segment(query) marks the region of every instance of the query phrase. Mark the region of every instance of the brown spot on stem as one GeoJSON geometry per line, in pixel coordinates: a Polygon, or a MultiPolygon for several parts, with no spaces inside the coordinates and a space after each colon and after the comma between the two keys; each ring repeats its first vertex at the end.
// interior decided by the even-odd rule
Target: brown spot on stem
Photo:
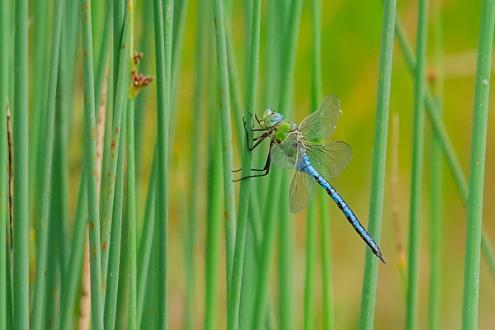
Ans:
{"type": "Polygon", "coordinates": [[[90,221],[89,226],[90,231],[93,231],[94,229],[94,224],[95,223],[91,222],[90,221]]]}
{"type": "Polygon", "coordinates": [[[103,241],[103,243],[101,245],[102,250],[105,251],[106,251],[108,246],[107,241],[103,241]]]}

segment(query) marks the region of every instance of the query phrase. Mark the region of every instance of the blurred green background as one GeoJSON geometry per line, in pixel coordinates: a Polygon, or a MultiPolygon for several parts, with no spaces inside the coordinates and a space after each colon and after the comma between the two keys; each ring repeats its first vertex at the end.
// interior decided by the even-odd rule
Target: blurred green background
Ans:
{"type": "MultiPolygon", "coordinates": [[[[331,181],[366,225],[371,190],[370,183],[382,13],[381,1],[334,1],[322,1],[322,61],[323,93],[340,96],[343,111],[334,138],[348,142],[353,147],[353,161],[341,176],[331,181]]],[[[390,116],[399,116],[399,181],[400,233],[395,232],[391,214],[390,150],[388,150],[386,186],[381,245],[388,264],[379,266],[379,272],[375,324],[376,329],[395,329],[403,327],[405,315],[405,279],[401,277],[399,243],[407,249],[411,155],[413,83],[396,45],[393,68],[390,116]]],[[[429,75],[444,74],[444,113],[445,123],[466,175],[468,171],[476,57],[480,21],[481,1],[444,0],[441,4],[444,54],[438,67],[433,60],[433,40],[430,27],[427,69],[429,75]]],[[[183,43],[178,58],[175,128],[172,149],[170,193],[170,329],[182,327],[185,282],[181,224],[186,214],[185,204],[187,193],[192,123],[193,95],[197,1],[189,1],[185,18],[183,43]]],[[[444,165],[441,305],[441,329],[458,328],[461,320],[466,210],[448,169],[444,165]]],[[[358,326],[365,246],[330,200],[331,208],[333,298],[336,329],[352,329],[358,326]]],[[[155,83],[139,97],[136,106],[142,117],[141,141],[138,145],[138,219],[142,218],[155,138],[155,83]]],[[[295,115],[292,119],[298,122],[310,113],[311,15],[309,3],[304,3],[297,49],[293,106],[295,115]]],[[[429,197],[431,128],[426,118],[423,194],[421,226],[419,328],[426,328],[429,265],[428,248],[429,197]]],[[[199,328],[203,321],[206,202],[206,159],[207,145],[205,137],[202,146],[202,179],[199,183],[202,198],[195,255],[197,268],[196,321],[199,328]]],[[[293,283],[297,294],[294,303],[297,313],[297,328],[302,328],[305,249],[305,211],[294,217],[293,283]]],[[[82,153],[82,77],[79,72],[70,144],[71,156],[71,211],[75,208],[82,153]]],[[[495,212],[491,203],[495,197],[495,137],[490,125],[495,121],[492,101],[490,105],[485,190],[484,227],[491,237],[495,237],[495,212]]],[[[241,84],[246,82],[246,7],[243,1],[231,1],[231,25],[235,57],[241,84]]],[[[493,305],[495,298],[495,283],[481,259],[480,329],[492,329],[495,324],[493,305]]],[[[153,64],[152,17],[143,21],[141,13],[150,2],[138,2],[137,33],[149,42],[145,54],[142,71],[154,77],[153,64]]],[[[268,106],[276,107],[266,96],[266,1],[262,8],[261,62],[257,112],[261,113],[268,106]]],[[[412,43],[415,39],[417,6],[416,2],[398,1],[398,14],[412,43]]],[[[321,326],[321,295],[316,293],[316,325],[321,326]]],[[[316,274],[316,292],[321,292],[320,261],[318,256],[316,274]]],[[[276,300],[276,263],[274,259],[272,275],[273,300],[276,300]]],[[[220,303],[226,305],[224,278],[220,278],[220,303]]],[[[239,145],[234,138],[235,167],[240,166],[239,145]]],[[[204,108],[204,118],[215,111],[211,104],[204,108]]],[[[220,314],[219,323],[224,326],[225,314],[220,314]]],[[[258,184],[269,179],[261,178],[253,180],[258,184]]],[[[208,38],[213,42],[213,29],[208,38]]],[[[103,16],[94,19],[101,23],[103,16]]]]}

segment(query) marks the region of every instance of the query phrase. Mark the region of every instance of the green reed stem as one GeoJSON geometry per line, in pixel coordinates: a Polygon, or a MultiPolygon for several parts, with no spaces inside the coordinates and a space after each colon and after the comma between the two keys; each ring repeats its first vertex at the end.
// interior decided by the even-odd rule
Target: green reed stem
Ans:
{"type": "Polygon", "coordinates": [[[14,56],[14,102],[13,115],[15,119],[13,123],[13,147],[16,151],[14,155],[14,213],[15,225],[13,229],[14,233],[14,316],[14,329],[28,329],[29,325],[29,219],[28,204],[29,200],[28,177],[29,172],[28,163],[28,136],[29,132],[28,101],[29,94],[28,85],[28,0],[23,0],[15,1],[15,10],[14,27],[15,33],[14,56]]]}
{"type": "MultiPolygon", "coordinates": [[[[245,246],[247,230],[250,189],[251,180],[243,180],[241,184],[239,198],[239,208],[233,265],[228,315],[228,329],[235,329],[238,319],[238,313],[244,262],[245,246]]],[[[259,55],[261,8],[260,0],[255,0],[253,6],[250,39],[250,43],[247,91],[247,102],[245,110],[245,118],[251,118],[250,113],[255,113],[256,109],[256,96],[258,77],[259,55]]],[[[252,154],[247,148],[243,148],[242,159],[242,176],[248,176],[251,172],[251,166],[252,154]]],[[[245,138],[247,143],[252,140],[252,131],[248,129],[248,133],[245,138]]]]}
{"type": "Polygon", "coordinates": [[[463,329],[478,329],[478,309],[480,270],[480,251],[482,232],[484,173],[486,153],[487,123],[490,88],[491,66],[493,47],[493,33],[495,22],[495,0],[484,0],[481,18],[481,29],[479,39],[477,67],[475,82],[475,91],[473,115],[473,124],[471,146],[471,157],[467,206],[468,210],[467,214],[464,281],[463,310],[463,320],[462,325],[463,329]]]}
{"type": "Polygon", "coordinates": [[[421,208],[421,195],[423,176],[424,121],[425,81],[425,74],[427,26],[427,0],[420,0],[419,4],[418,15],[416,49],[417,48],[414,87],[413,130],[412,176],[411,181],[410,212],[409,234],[408,261],[406,320],[405,326],[407,330],[413,330],[417,328],[417,312],[418,296],[419,274],[419,243],[421,208]]]}
{"type": "Polygon", "coordinates": [[[48,66],[49,68],[47,46],[49,43],[49,29],[51,22],[49,13],[51,8],[42,0],[36,0],[31,2],[33,3],[33,51],[32,73],[30,87],[32,87],[33,95],[31,110],[32,120],[30,121],[29,152],[29,201],[31,210],[35,215],[40,211],[36,209],[39,203],[38,197],[40,194],[41,167],[39,165],[41,153],[39,149],[43,148],[43,140],[44,134],[43,129],[46,100],[46,78],[48,75],[48,66]]]}
{"type": "MultiPolygon", "coordinates": [[[[128,237],[127,241],[128,245],[127,253],[128,253],[128,271],[129,277],[128,290],[128,317],[127,328],[133,330],[137,329],[137,237],[136,197],[136,195],[135,135],[135,97],[131,97],[128,101],[127,106],[127,210],[128,232],[128,237]]],[[[129,0],[130,31],[130,58],[134,52],[134,40],[135,0],[129,0]]],[[[137,70],[133,64],[129,63],[135,70],[137,70]]]]}
{"type": "Polygon", "coordinates": [[[222,137],[223,163],[224,205],[224,215],[226,242],[227,274],[228,310],[228,328],[231,329],[234,324],[232,318],[236,319],[234,314],[230,314],[237,310],[237,306],[233,306],[230,300],[231,294],[231,287],[234,251],[235,229],[236,222],[235,209],[235,192],[232,180],[233,157],[232,146],[231,112],[227,54],[225,24],[223,0],[215,0],[213,6],[214,17],[217,60],[219,71],[219,78],[221,94],[221,114],[220,118],[222,137]]]}
{"type": "MultiPolygon", "coordinates": [[[[7,297],[9,293],[7,290],[7,260],[8,254],[11,250],[7,244],[7,222],[9,221],[8,210],[8,153],[7,128],[7,119],[8,97],[9,79],[0,79],[0,137],[3,137],[0,142],[0,330],[7,330],[7,297]]],[[[8,17],[9,13],[7,0],[0,4],[0,77],[10,77],[9,72],[9,30],[8,17]]]]}
{"type": "MultiPolygon", "coordinates": [[[[219,251],[221,224],[221,207],[220,202],[222,191],[222,186],[217,184],[222,176],[222,165],[220,161],[221,153],[221,141],[220,136],[211,130],[209,149],[207,186],[208,190],[207,217],[206,246],[206,268],[205,311],[204,330],[210,330],[217,329],[216,319],[217,313],[218,293],[217,295],[218,281],[217,281],[219,270],[219,251]]],[[[213,126],[219,126],[209,123],[213,126]]]]}
{"type": "Polygon", "coordinates": [[[40,329],[44,327],[43,310],[45,303],[48,261],[48,243],[50,223],[50,207],[52,179],[54,141],[56,97],[59,63],[63,12],[65,0],[57,0],[56,5],[55,23],[53,33],[52,53],[48,81],[48,89],[46,113],[44,132],[44,149],[40,155],[41,165],[43,172],[41,180],[41,194],[39,210],[40,216],[38,226],[38,251],[36,269],[36,280],[34,290],[34,300],[32,314],[32,325],[33,329],[40,329]]]}
{"type": "MultiPolygon", "coordinates": [[[[312,203],[308,206],[306,229],[306,255],[305,280],[304,303],[304,329],[309,330],[314,328],[314,272],[316,253],[317,234],[316,229],[318,203],[312,203]]],[[[311,76],[312,80],[311,99],[311,112],[317,108],[322,96],[321,69],[321,4],[320,0],[314,0],[311,2],[312,20],[312,57],[311,76]]],[[[318,202],[321,200],[317,199],[318,202]]]]}
{"type": "MultiPolygon", "coordinates": [[[[451,172],[458,190],[465,204],[467,204],[467,194],[468,192],[467,181],[464,175],[463,170],[452,143],[447,132],[445,125],[442,120],[439,111],[438,106],[431,95],[428,89],[426,89],[426,97],[425,95],[426,108],[434,133],[438,137],[442,151],[447,160],[447,164],[451,172]]],[[[412,51],[403,28],[398,19],[396,26],[396,34],[398,43],[404,57],[407,67],[412,76],[415,69],[414,55],[412,51]]],[[[482,235],[482,241],[487,250],[483,255],[485,257],[487,264],[491,264],[490,255],[495,255],[495,253],[488,241],[488,236],[486,233],[482,235]]],[[[491,275],[495,277],[495,267],[491,267],[488,269],[493,270],[491,275]]]]}
{"type": "Polygon", "coordinates": [[[334,311],[332,295],[331,254],[330,216],[329,205],[327,202],[328,197],[325,192],[321,191],[320,194],[320,218],[321,227],[320,231],[321,251],[322,284],[323,316],[323,329],[327,330],[335,328],[334,323],[334,311]]]}
{"type": "Polygon", "coordinates": [[[91,317],[93,330],[103,329],[102,301],[101,270],[100,235],[100,228],[98,198],[96,140],[94,85],[93,64],[93,55],[92,34],[91,27],[92,23],[91,12],[91,5],[89,0],[82,0],[83,30],[83,55],[84,98],[85,102],[84,117],[85,159],[86,172],[88,171],[87,179],[88,199],[88,219],[90,242],[90,261],[91,283],[91,317]]]}
{"type": "Polygon", "coordinates": [[[493,279],[495,280],[495,254],[491,243],[488,236],[487,237],[486,231],[482,231],[481,249],[483,254],[486,260],[485,260],[488,266],[488,267],[493,279]]]}
{"type": "Polygon", "coordinates": [[[129,18],[125,18],[122,25],[123,33],[113,32],[122,36],[119,43],[119,57],[117,71],[113,73],[117,77],[116,81],[112,119],[111,144],[104,149],[104,154],[110,153],[108,168],[108,172],[102,172],[102,176],[106,177],[106,185],[102,187],[100,200],[101,200],[102,245],[101,249],[102,257],[102,272],[103,278],[107,278],[108,258],[108,246],[115,193],[115,182],[117,167],[117,155],[119,148],[121,138],[122,122],[123,113],[127,104],[129,84],[129,76],[130,70],[129,68],[130,54],[129,42],[130,28],[129,18]]]}
{"type": "MultiPolygon", "coordinates": [[[[430,234],[430,280],[428,300],[428,329],[434,330],[439,328],[440,294],[442,258],[441,259],[442,248],[442,167],[441,148],[439,140],[437,136],[433,134],[432,141],[432,147],[430,159],[431,163],[430,214],[429,228],[430,234]]],[[[443,80],[442,59],[443,55],[442,42],[442,25],[440,8],[441,4],[441,0],[437,0],[432,3],[433,21],[433,29],[435,56],[435,64],[436,74],[433,82],[433,86],[435,93],[435,100],[438,105],[440,112],[442,108],[443,90],[443,80]]]]}
{"type": "MultiPolygon", "coordinates": [[[[97,114],[99,114],[99,110],[100,106],[103,88],[103,84],[105,83],[105,75],[107,71],[107,67],[108,49],[110,45],[111,26],[112,20],[112,1],[105,1],[105,16],[104,20],[103,29],[99,51],[96,70],[95,85],[95,101],[97,114]]],[[[101,186],[105,187],[103,184],[101,186]]]]}
{"type": "Polygon", "coordinates": [[[157,193],[156,182],[158,161],[157,158],[157,149],[155,143],[151,174],[148,183],[148,189],[144,217],[144,222],[140,239],[138,253],[139,257],[138,278],[137,286],[138,290],[137,307],[137,312],[138,328],[141,328],[143,311],[148,282],[148,279],[151,266],[151,255],[153,243],[153,234],[155,226],[155,220],[156,208],[155,204],[157,193]]]}
{"type": "Polygon", "coordinates": [[[67,277],[64,282],[62,293],[61,304],[62,307],[61,312],[60,329],[68,330],[73,328],[74,308],[76,304],[76,298],[79,287],[81,274],[83,263],[82,263],[84,252],[88,211],[87,186],[87,177],[86,170],[83,170],[79,189],[76,214],[74,224],[75,222],[71,243],[69,262],[67,269],[67,277]]]}
{"type": "MultiPolygon", "coordinates": [[[[389,0],[384,2],[384,13],[382,27],[381,53],[380,58],[377,97],[377,105],[374,147],[373,156],[371,185],[372,189],[369,212],[368,230],[379,244],[381,233],[381,222],[383,211],[383,206],[386,160],[390,98],[391,81],[393,57],[393,50],[394,30],[396,10],[396,0],[389,0]]],[[[364,274],[361,298],[360,329],[372,329],[373,327],[378,269],[378,261],[370,250],[366,249],[364,274]]]]}
{"type": "Polygon", "coordinates": [[[158,212],[159,216],[157,221],[159,236],[159,261],[158,274],[159,278],[158,289],[158,299],[159,327],[164,330],[167,326],[167,245],[168,239],[167,235],[168,213],[168,180],[169,146],[169,136],[171,104],[171,91],[172,77],[171,66],[173,26],[173,14],[174,6],[171,0],[165,0],[165,8],[163,8],[161,0],[154,0],[154,13],[155,41],[157,85],[157,124],[158,138],[157,142],[158,146],[158,212]]]}
{"type": "MultiPolygon", "coordinates": [[[[273,242],[275,238],[276,220],[276,208],[273,207],[266,208],[263,215],[264,223],[262,246],[260,255],[261,259],[259,266],[257,285],[253,315],[253,323],[251,329],[261,329],[266,318],[266,314],[269,294],[269,282],[271,263],[273,251],[273,242]]],[[[276,180],[272,179],[268,189],[268,196],[278,196],[281,192],[280,186],[281,176],[278,170],[271,175],[276,174],[276,180]]]]}
{"type": "MultiPolygon", "coordinates": [[[[112,214],[111,232],[110,241],[109,257],[106,292],[104,302],[104,321],[105,329],[114,329],[116,324],[117,306],[119,287],[125,283],[121,278],[121,256],[123,227],[123,223],[124,185],[125,149],[125,144],[121,142],[117,155],[118,159],[117,164],[116,185],[114,207],[112,214]]],[[[127,126],[124,126],[122,133],[126,135],[127,126]]],[[[126,110],[123,115],[123,121],[127,114],[126,110]]],[[[125,140],[125,135],[121,137],[125,140]]]]}
{"type": "MultiPolygon", "coordinates": [[[[292,217],[289,211],[287,193],[289,190],[289,185],[286,175],[282,175],[281,190],[283,192],[281,202],[279,238],[279,293],[280,309],[279,316],[281,329],[291,329],[295,327],[294,299],[293,267],[292,261],[293,243],[293,228],[292,217]]],[[[289,105],[293,99],[293,87],[296,46],[299,29],[302,6],[302,1],[295,0],[290,3],[289,15],[286,15],[287,19],[283,33],[285,33],[285,38],[283,38],[282,65],[281,85],[279,103],[280,112],[289,117],[294,113],[289,105]]]]}
{"type": "Polygon", "coordinates": [[[198,7],[197,13],[198,23],[196,31],[195,64],[195,75],[193,105],[193,140],[191,145],[190,162],[188,192],[189,190],[188,203],[190,209],[187,220],[187,224],[186,239],[187,239],[185,264],[186,274],[185,314],[184,317],[185,329],[192,330],[195,322],[194,307],[196,284],[196,277],[194,251],[197,239],[197,233],[198,217],[200,213],[200,197],[201,190],[198,184],[201,176],[200,167],[201,152],[200,147],[201,139],[203,139],[203,123],[205,116],[203,116],[204,109],[202,105],[202,95],[204,88],[204,78],[205,72],[203,54],[206,54],[207,45],[206,42],[207,22],[208,14],[206,7],[206,1],[201,1],[198,7]]]}

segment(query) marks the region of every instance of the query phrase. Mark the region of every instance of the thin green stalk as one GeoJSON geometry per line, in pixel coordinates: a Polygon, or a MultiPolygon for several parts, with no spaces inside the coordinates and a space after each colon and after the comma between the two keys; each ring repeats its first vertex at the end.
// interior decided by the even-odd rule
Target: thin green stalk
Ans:
{"type": "MultiPolygon", "coordinates": [[[[465,204],[467,204],[467,195],[468,191],[467,182],[463,172],[462,167],[459,161],[454,148],[447,132],[445,125],[441,119],[437,105],[428,89],[426,89],[425,101],[426,103],[426,108],[434,133],[438,137],[442,151],[447,160],[447,164],[451,172],[458,190],[465,204]]],[[[398,43],[404,57],[409,72],[413,75],[415,68],[414,56],[399,19],[396,25],[396,34],[398,43]]],[[[490,255],[495,255],[495,253],[488,241],[488,236],[485,232],[482,236],[482,241],[486,249],[483,255],[485,258],[488,265],[492,264],[491,263],[490,255]]],[[[489,267],[494,277],[495,277],[495,267],[489,267]]]]}
{"type": "Polygon", "coordinates": [[[172,77],[171,66],[173,26],[173,11],[174,9],[172,0],[165,0],[165,8],[162,8],[162,0],[154,0],[154,18],[157,85],[157,96],[158,166],[158,201],[157,199],[159,217],[157,222],[159,235],[159,261],[158,274],[159,278],[158,289],[158,311],[159,315],[158,324],[161,329],[165,329],[167,325],[167,250],[168,239],[167,235],[168,215],[168,174],[169,152],[169,137],[168,135],[170,124],[171,101],[170,103],[172,77]]]}
{"type": "Polygon", "coordinates": [[[186,236],[187,240],[185,264],[187,270],[186,275],[185,313],[184,317],[185,329],[190,330],[194,329],[194,306],[196,285],[194,255],[194,249],[197,239],[197,232],[196,228],[198,223],[200,194],[201,190],[198,184],[200,180],[200,160],[201,156],[200,141],[204,138],[203,133],[203,118],[202,95],[204,87],[204,77],[205,73],[203,56],[206,52],[206,37],[208,12],[206,8],[206,1],[201,1],[197,11],[198,23],[196,32],[195,65],[195,77],[193,102],[193,140],[191,144],[191,157],[189,173],[189,198],[188,202],[190,210],[188,215],[186,236]]]}
{"type": "Polygon", "coordinates": [[[481,246],[482,252],[485,258],[490,272],[494,280],[495,280],[495,254],[491,243],[485,231],[483,231],[482,234],[481,246]]]}
{"type": "Polygon", "coordinates": [[[75,224],[71,241],[69,263],[67,266],[67,277],[65,281],[62,290],[61,306],[63,306],[61,315],[60,326],[60,330],[68,330],[73,328],[74,320],[73,320],[77,294],[79,287],[82,268],[86,234],[88,209],[87,188],[87,177],[86,170],[83,170],[79,190],[76,214],[74,222],[75,224]]]}
{"type": "MultiPolygon", "coordinates": [[[[396,0],[389,0],[384,2],[384,11],[382,27],[382,33],[378,82],[376,122],[374,144],[371,185],[372,189],[369,212],[368,230],[378,243],[380,242],[381,226],[381,222],[383,211],[383,204],[386,158],[390,96],[393,55],[394,28],[396,11],[396,0]]],[[[373,327],[377,279],[378,275],[378,261],[370,250],[366,248],[365,265],[361,299],[360,324],[360,329],[372,329],[373,327]]]]}
{"type": "MultiPolygon", "coordinates": [[[[442,233],[442,167],[441,148],[439,140],[437,136],[433,135],[431,155],[430,158],[431,165],[430,220],[430,273],[428,303],[428,329],[434,330],[439,328],[440,293],[442,258],[441,259],[442,233]]],[[[433,1],[432,9],[434,20],[433,28],[435,55],[435,62],[436,75],[433,81],[435,94],[435,100],[438,105],[440,112],[442,108],[443,88],[443,80],[442,59],[443,55],[442,42],[442,25],[440,9],[441,5],[441,0],[433,1]]]]}
{"type": "Polygon", "coordinates": [[[55,126],[53,172],[58,174],[52,177],[52,196],[50,218],[53,219],[56,232],[55,234],[57,245],[56,250],[58,255],[60,266],[60,288],[64,288],[64,282],[66,278],[66,271],[68,251],[67,238],[67,229],[69,218],[69,160],[68,156],[69,150],[69,121],[70,109],[66,105],[69,94],[64,84],[68,84],[68,79],[73,73],[69,74],[67,66],[68,58],[67,46],[65,47],[64,31],[62,31],[60,50],[58,78],[55,120],[55,126]]]}
{"type": "MultiPolygon", "coordinates": [[[[276,207],[265,208],[263,216],[264,222],[263,236],[261,252],[261,260],[259,266],[259,268],[253,316],[253,321],[251,329],[261,329],[266,318],[266,314],[269,294],[269,282],[271,263],[273,251],[273,242],[275,238],[276,220],[276,207]]],[[[277,196],[281,193],[280,184],[281,178],[280,171],[276,170],[273,174],[276,174],[276,180],[271,180],[268,193],[268,196],[277,196]]]]}
{"type": "Polygon", "coordinates": [[[84,88],[84,127],[85,149],[85,166],[88,173],[87,177],[88,209],[88,220],[90,244],[91,299],[91,317],[93,330],[98,330],[103,329],[102,306],[101,266],[100,239],[100,228],[98,198],[96,138],[95,115],[94,81],[93,66],[93,55],[92,34],[91,27],[92,23],[90,1],[88,0],[82,0],[83,30],[83,66],[84,88]]]}
{"type": "MultiPolygon", "coordinates": [[[[105,329],[114,329],[116,323],[118,291],[120,286],[124,285],[121,276],[122,271],[121,266],[121,254],[122,240],[123,214],[124,183],[125,143],[120,143],[118,154],[116,184],[114,207],[112,214],[112,218],[110,242],[109,257],[106,292],[104,302],[104,321],[105,329]]],[[[126,133],[127,127],[124,125],[122,134],[126,133]]],[[[123,118],[124,121],[127,114],[124,111],[123,118]]],[[[125,138],[125,134],[121,137],[125,138]]]]}
{"type": "Polygon", "coordinates": [[[105,1],[105,15],[102,35],[97,62],[95,82],[95,100],[97,115],[97,120],[98,118],[103,87],[105,80],[105,74],[107,71],[107,66],[108,50],[110,43],[110,37],[112,17],[112,1],[108,0],[109,1],[105,1]]]}
{"type": "MultiPolygon", "coordinates": [[[[284,175],[281,184],[282,197],[281,202],[281,212],[279,218],[280,223],[279,238],[279,295],[280,309],[279,316],[281,329],[292,329],[295,325],[294,300],[293,301],[294,293],[292,254],[293,250],[293,226],[292,219],[289,209],[287,194],[289,190],[289,185],[286,174],[284,175]]],[[[290,106],[293,96],[294,62],[295,64],[296,45],[299,29],[299,25],[301,14],[302,4],[302,0],[295,0],[290,3],[290,8],[289,15],[283,16],[288,18],[283,31],[286,35],[283,42],[282,63],[282,77],[279,104],[280,112],[289,117],[294,113],[290,106]]]]}
{"type": "Polygon", "coordinates": [[[493,48],[493,36],[495,24],[495,0],[484,0],[481,18],[481,27],[479,39],[477,66],[475,82],[472,137],[471,142],[471,155],[468,193],[465,258],[463,304],[463,316],[462,329],[478,329],[478,308],[480,272],[480,251],[482,232],[484,175],[486,153],[488,108],[490,89],[491,67],[493,48]]]}
{"type": "Polygon", "coordinates": [[[28,136],[29,132],[28,101],[29,94],[28,83],[28,0],[23,0],[15,1],[15,18],[14,27],[15,33],[14,56],[14,107],[13,115],[15,119],[13,123],[13,147],[16,151],[14,155],[14,217],[15,221],[14,232],[14,319],[14,329],[29,329],[29,323],[29,207],[29,200],[28,177],[29,173],[28,162],[28,136]]]}
{"type": "Polygon", "coordinates": [[[40,216],[38,226],[38,251],[36,269],[36,280],[34,290],[34,300],[32,314],[32,325],[33,329],[40,329],[44,327],[44,310],[47,278],[48,258],[48,243],[50,223],[50,207],[52,179],[54,141],[56,97],[58,76],[63,12],[65,0],[58,0],[56,3],[56,10],[53,34],[52,54],[48,80],[48,91],[46,113],[44,132],[44,149],[40,157],[43,174],[41,180],[41,194],[39,210],[40,210],[40,216]]]}
{"type": "MultiPolygon", "coordinates": [[[[61,280],[61,263],[60,265],[61,258],[59,257],[60,251],[58,250],[59,246],[60,228],[58,222],[52,220],[49,224],[49,235],[48,240],[49,242],[48,251],[55,251],[48,260],[46,280],[47,281],[46,288],[45,300],[43,309],[51,313],[45,312],[44,319],[43,329],[58,329],[59,327],[60,314],[61,310],[59,303],[60,299],[61,280]]],[[[55,199],[52,199],[50,205],[50,218],[55,219],[54,215],[56,211],[55,199]]]]}
{"type": "Polygon", "coordinates": [[[408,330],[415,330],[417,327],[417,316],[419,273],[419,241],[420,227],[423,172],[424,123],[425,81],[425,74],[427,27],[427,0],[419,0],[417,29],[416,50],[417,48],[414,87],[413,130],[412,163],[411,192],[410,197],[410,214],[408,252],[406,319],[405,328],[408,330]]]}
{"type": "Polygon", "coordinates": [[[102,259],[102,272],[103,278],[107,278],[108,258],[109,258],[108,247],[114,199],[115,195],[115,182],[117,167],[117,155],[119,148],[121,138],[122,122],[123,113],[127,104],[130,67],[129,69],[130,54],[129,41],[130,29],[128,16],[123,22],[121,38],[119,44],[119,57],[117,71],[113,73],[117,78],[115,84],[115,90],[112,119],[111,143],[110,148],[106,147],[103,154],[110,154],[108,168],[108,172],[102,174],[107,177],[106,185],[102,187],[101,194],[101,203],[102,243],[101,247],[102,259]]]}
{"type": "Polygon", "coordinates": [[[210,330],[217,329],[216,319],[218,298],[217,291],[218,283],[219,255],[220,233],[221,229],[220,202],[222,191],[222,186],[217,184],[221,177],[222,165],[220,161],[220,137],[212,131],[211,139],[209,148],[208,173],[208,180],[207,226],[206,237],[206,267],[205,274],[206,278],[205,301],[205,311],[204,330],[210,330]]]}
{"type": "Polygon", "coordinates": [[[31,112],[32,120],[30,122],[30,127],[31,133],[29,139],[29,159],[31,160],[29,164],[29,198],[30,206],[35,215],[40,211],[36,209],[38,205],[39,190],[41,175],[38,163],[42,154],[39,150],[45,146],[42,144],[44,134],[43,129],[46,100],[46,78],[48,75],[48,58],[49,30],[51,22],[49,19],[50,6],[46,6],[46,1],[42,0],[33,1],[33,16],[33,48],[32,52],[33,56],[31,84],[33,96],[31,112]]]}
{"type": "Polygon", "coordinates": [[[327,195],[322,190],[320,193],[320,211],[321,227],[320,231],[321,249],[321,254],[322,282],[323,318],[323,329],[327,330],[334,329],[334,312],[332,294],[331,258],[330,244],[331,240],[330,229],[329,205],[327,202],[327,195]]]}
{"type": "MultiPolygon", "coordinates": [[[[123,206],[121,216],[122,220],[121,247],[120,257],[118,261],[120,265],[119,274],[119,282],[117,295],[115,305],[116,305],[115,316],[115,323],[114,328],[119,329],[123,329],[127,327],[128,317],[128,286],[129,282],[128,265],[128,242],[127,244],[128,236],[128,223],[127,219],[126,208],[123,206]]],[[[127,195],[124,190],[123,197],[123,205],[126,205],[127,201],[126,202],[127,195]]]]}
{"type": "MultiPolygon", "coordinates": [[[[131,92],[131,97],[128,101],[127,108],[127,209],[128,237],[127,242],[128,246],[127,251],[128,255],[128,274],[129,278],[128,287],[128,321],[127,323],[128,329],[133,330],[137,329],[137,237],[136,197],[136,195],[135,135],[135,96],[131,92]]],[[[129,0],[130,33],[130,58],[134,52],[134,42],[135,0],[129,0]]],[[[135,65],[128,63],[133,66],[133,70],[136,70],[135,65]]]]}
{"type": "MultiPolygon", "coordinates": [[[[7,130],[8,87],[9,79],[0,79],[0,135],[1,139],[0,146],[0,330],[7,330],[7,297],[9,293],[7,290],[7,260],[9,248],[7,244],[7,223],[9,218],[8,213],[8,151],[7,130]]],[[[9,77],[9,34],[8,15],[9,13],[7,0],[0,4],[0,77],[9,77]]]]}
{"type": "MultiPolygon", "coordinates": [[[[314,276],[316,240],[317,242],[316,232],[317,212],[318,204],[312,202],[308,209],[306,222],[306,256],[305,279],[304,304],[304,329],[309,330],[314,328],[314,276]]],[[[314,0],[311,2],[312,20],[312,57],[311,76],[312,80],[311,101],[311,107],[312,111],[316,110],[321,98],[321,46],[321,5],[320,0],[314,0]]]]}
{"type": "Polygon", "coordinates": [[[141,235],[138,252],[139,258],[138,287],[137,312],[138,328],[141,328],[143,311],[145,300],[146,291],[151,265],[151,255],[153,243],[153,234],[155,226],[155,218],[156,210],[155,202],[157,194],[156,180],[158,169],[156,147],[155,143],[155,148],[152,165],[152,171],[148,181],[148,189],[144,217],[144,222],[141,235]]]}
{"type": "MultiPolygon", "coordinates": [[[[241,184],[239,198],[239,208],[233,265],[228,315],[228,323],[227,328],[232,330],[236,328],[238,321],[238,317],[243,270],[244,262],[245,246],[247,230],[250,189],[251,180],[243,180],[241,184]]],[[[248,74],[247,94],[247,102],[245,110],[245,118],[251,118],[250,113],[256,113],[256,96],[258,75],[259,55],[260,28],[261,6],[260,0],[253,1],[252,19],[250,37],[250,48],[248,74]]],[[[250,175],[251,169],[251,153],[247,148],[243,148],[242,161],[242,175],[246,176],[250,175]]],[[[252,140],[253,135],[251,130],[247,130],[246,143],[252,140]]],[[[224,172],[226,167],[229,164],[224,162],[224,172]]],[[[227,107],[225,110],[231,111],[227,107]]],[[[229,179],[226,176],[224,180],[229,179]]]]}
{"type": "Polygon", "coordinates": [[[306,222],[306,252],[305,275],[304,302],[304,329],[309,330],[314,329],[314,299],[313,295],[314,287],[314,282],[313,280],[314,274],[316,235],[316,207],[318,206],[313,203],[308,209],[306,222]]]}
{"type": "Polygon", "coordinates": [[[235,193],[232,180],[232,166],[233,162],[232,141],[231,116],[230,95],[228,72],[228,64],[226,40],[225,22],[223,0],[215,0],[213,4],[217,60],[217,65],[219,69],[219,77],[221,101],[221,114],[220,119],[221,124],[222,142],[224,200],[224,214],[226,250],[227,278],[228,313],[227,315],[228,323],[227,327],[231,330],[236,317],[232,313],[237,310],[237,306],[232,306],[230,299],[233,297],[231,293],[232,287],[231,282],[233,278],[232,274],[233,266],[234,248],[236,217],[235,212],[235,193]]]}

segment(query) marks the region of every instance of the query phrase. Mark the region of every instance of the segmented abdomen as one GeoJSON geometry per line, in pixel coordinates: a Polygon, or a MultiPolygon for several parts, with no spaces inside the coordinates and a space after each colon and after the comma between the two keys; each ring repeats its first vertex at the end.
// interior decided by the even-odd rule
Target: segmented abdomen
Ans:
{"type": "Polygon", "coordinates": [[[383,261],[384,261],[380,249],[377,244],[361,223],[359,221],[357,217],[342,197],[324,177],[313,167],[307,154],[304,154],[299,167],[298,170],[302,171],[312,176],[334,201],[341,210],[347,219],[356,231],[371,249],[375,255],[383,261]]]}

